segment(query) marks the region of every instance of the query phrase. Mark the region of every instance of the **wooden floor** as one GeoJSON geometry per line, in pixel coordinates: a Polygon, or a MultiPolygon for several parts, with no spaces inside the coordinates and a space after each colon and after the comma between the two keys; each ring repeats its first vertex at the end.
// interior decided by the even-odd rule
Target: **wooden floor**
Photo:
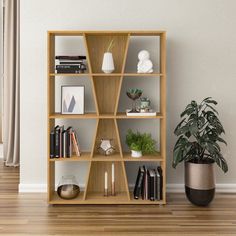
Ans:
{"type": "Polygon", "coordinates": [[[4,167],[2,162],[0,162],[0,235],[98,235],[230,235],[236,235],[236,195],[230,194],[217,194],[214,202],[208,208],[196,207],[188,202],[183,194],[168,194],[168,205],[164,206],[86,206],[48,206],[46,200],[46,194],[17,194],[18,176],[18,168],[4,167]]]}

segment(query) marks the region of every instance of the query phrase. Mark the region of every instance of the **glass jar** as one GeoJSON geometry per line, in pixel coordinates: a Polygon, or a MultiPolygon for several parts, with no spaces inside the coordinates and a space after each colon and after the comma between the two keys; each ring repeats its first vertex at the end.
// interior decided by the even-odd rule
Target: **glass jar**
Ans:
{"type": "Polygon", "coordinates": [[[58,196],[64,199],[71,199],[75,198],[79,195],[80,191],[80,188],[77,181],[76,180],[75,176],[71,175],[65,175],[67,176],[62,176],[59,183],[57,190],[58,196]]]}

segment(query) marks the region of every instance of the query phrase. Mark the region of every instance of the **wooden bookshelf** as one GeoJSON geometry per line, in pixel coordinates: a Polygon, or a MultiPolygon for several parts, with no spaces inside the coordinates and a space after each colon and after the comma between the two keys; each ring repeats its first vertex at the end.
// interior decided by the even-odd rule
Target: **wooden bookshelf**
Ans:
{"type": "MultiPolygon", "coordinates": [[[[166,35],[165,31],[48,31],[48,74],[47,78],[48,82],[48,127],[47,131],[48,141],[48,203],[51,204],[166,204],[166,35]],[[50,159],[50,141],[49,136],[50,132],[54,127],[58,119],[67,120],[74,119],[78,120],[83,119],[92,119],[96,120],[95,133],[91,150],[87,152],[82,152],[81,157],[72,156],[71,158],[66,158],[50,159]],[[137,117],[131,116],[126,116],[125,112],[118,112],[118,108],[122,84],[126,77],[147,77],[147,80],[159,79],[160,83],[160,112],[155,116],[150,117],[142,116],[137,117]],[[160,121],[160,151],[154,155],[147,155],[140,158],[132,158],[129,153],[123,151],[121,143],[118,124],[118,120],[125,120],[132,123],[132,119],[145,119],[143,120],[156,119],[160,121]],[[79,77],[87,77],[91,82],[94,101],[96,111],[79,115],[64,115],[55,112],[55,86],[56,80],[66,80],[67,77],[79,77]],[[160,201],[138,200],[134,199],[127,178],[125,164],[129,162],[131,164],[139,161],[141,166],[144,162],[155,162],[161,166],[163,170],[163,199],[160,201]],[[78,36],[83,37],[86,53],[88,68],[87,73],[77,74],[59,74],[55,73],[55,39],[59,36],[78,36]],[[158,37],[160,51],[159,55],[160,63],[160,71],[149,74],[138,74],[135,67],[133,72],[126,72],[125,68],[130,41],[130,36],[158,37]],[[88,162],[88,172],[86,177],[85,187],[81,192],[77,198],[70,200],[64,200],[59,197],[55,191],[57,183],[55,181],[55,167],[57,162],[88,162]],[[114,73],[108,74],[104,74],[101,70],[102,61],[105,50],[111,39],[115,39],[116,43],[112,51],[115,65],[115,69],[114,73]],[[108,170],[108,175],[110,176],[112,161],[115,165],[116,195],[107,197],[104,196],[104,172],[108,170]],[[102,137],[108,137],[113,139],[116,149],[116,153],[111,156],[104,156],[98,153],[97,147],[99,142],[102,137]]],[[[109,177],[108,182],[109,187],[111,183],[109,177]]]]}

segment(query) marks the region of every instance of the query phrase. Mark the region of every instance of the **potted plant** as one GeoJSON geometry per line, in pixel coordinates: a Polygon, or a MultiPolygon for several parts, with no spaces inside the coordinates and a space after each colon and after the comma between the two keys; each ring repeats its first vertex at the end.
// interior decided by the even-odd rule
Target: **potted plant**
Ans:
{"type": "Polygon", "coordinates": [[[130,149],[131,151],[131,156],[137,158],[142,157],[143,154],[154,154],[157,152],[155,146],[156,142],[153,138],[152,140],[151,134],[143,133],[142,135],[141,133],[137,131],[136,133],[129,129],[126,136],[126,143],[130,149]]]}
{"type": "Polygon", "coordinates": [[[194,101],[187,105],[185,109],[180,116],[183,118],[176,128],[174,132],[178,137],[178,139],[174,147],[173,163],[172,164],[175,169],[180,162],[185,161],[185,191],[188,199],[194,204],[204,206],[209,204],[213,200],[215,191],[214,164],[215,163],[226,173],[228,169],[227,163],[222,154],[219,143],[227,144],[221,136],[225,131],[218,117],[218,113],[214,107],[218,103],[210,97],[206,98],[199,104],[194,101]]]}

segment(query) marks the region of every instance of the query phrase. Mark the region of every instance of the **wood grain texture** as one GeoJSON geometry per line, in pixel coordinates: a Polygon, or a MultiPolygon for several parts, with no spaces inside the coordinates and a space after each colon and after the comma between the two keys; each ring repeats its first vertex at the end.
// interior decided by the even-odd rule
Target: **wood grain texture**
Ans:
{"type": "MultiPolygon", "coordinates": [[[[49,110],[48,115],[48,134],[55,124],[55,119],[96,119],[97,123],[92,148],[90,153],[84,153],[80,160],[74,157],[69,161],[87,161],[89,165],[85,183],[85,190],[82,197],[80,196],[72,201],[59,199],[55,193],[55,165],[56,161],[48,159],[48,198],[50,204],[166,204],[165,188],[166,168],[166,76],[166,37],[165,32],[161,31],[49,31],[48,34],[48,95],[49,101],[48,106],[49,110]],[[161,154],[149,156],[145,156],[136,161],[140,161],[140,165],[144,161],[160,163],[163,169],[164,182],[164,188],[163,201],[135,201],[130,194],[129,184],[127,179],[125,163],[134,161],[128,153],[123,153],[119,133],[119,129],[117,123],[117,119],[130,119],[130,123],[134,119],[160,119],[161,129],[161,154]],[[79,115],[64,115],[55,113],[55,82],[62,74],[54,74],[55,40],[55,36],[83,36],[86,52],[88,64],[88,72],[84,74],[64,74],[64,76],[88,76],[92,83],[92,90],[95,102],[96,112],[79,115]],[[160,79],[160,88],[161,112],[153,117],[127,117],[125,113],[117,113],[122,83],[126,76],[135,77],[145,76],[151,79],[160,79]],[[125,68],[130,40],[130,36],[155,36],[160,37],[160,53],[161,73],[145,74],[129,73],[125,73],[125,68]],[[117,169],[118,177],[116,183],[119,191],[116,197],[110,198],[103,197],[103,192],[101,178],[104,174],[104,172],[110,165],[113,160],[117,169]],[[111,50],[114,59],[115,69],[114,73],[108,74],[104,74],[101,69],[104,53],[112,40],[114,40],[114,46],[111,50]],[[97,149],[101,139],[113,139],[116,153],[110,157],[99,154],[97,149]]],[[[58,159],[62,162],[68,160],[58,159]]],[[[49,151],[49,140],[48,142],[48,153],[49,151]]]]}
{"type": "Polygon", "coordinates": [[[19,168],[9,167],[2,166],[4,162],[0,161],[0,235],[94,235],[167,235],[171,236],[180,235],[205,235],[207,236],[236,235],[236,194],[216,194],[215,200],[207,207],[197,207],[190,204],[186,199],[185,194],[167,194],[167,205],[160,206],[146,205],[65,205],[48,206],[47,202],[47,194],[41,193],[18,193],[19,173],[19,168]]]}

